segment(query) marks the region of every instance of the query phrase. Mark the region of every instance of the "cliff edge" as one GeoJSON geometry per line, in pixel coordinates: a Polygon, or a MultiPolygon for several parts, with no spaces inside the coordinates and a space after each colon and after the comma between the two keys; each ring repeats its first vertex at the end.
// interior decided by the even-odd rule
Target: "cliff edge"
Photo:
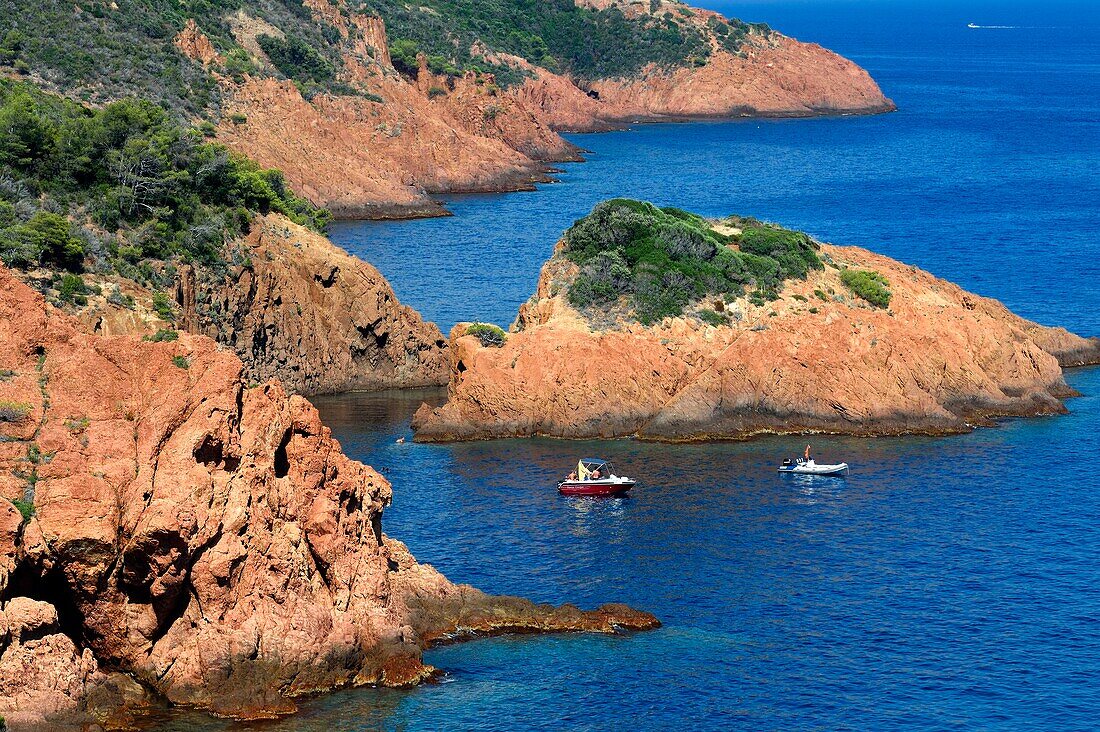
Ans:
{"type": "Polygon", "coordinates": [[[1021,319],[995,300],[976,296],[916,268],[858,248],[820,244],[803,235],[745,218],[711,222],[674,209],[661,210],[639,202],[611,201],[571,228],[543,269],[538,289],[501,345],[487,344],[464,324],[451,332],[449,400],[436,410],[423,406],[412,423],[419,441],[543,435],[572,438],[633,436],[668,441],[743,438],[754,434],[818,432],[865,435],[956,433],[1001,416],[1054,414],[1066,410],[1061,400],[1075,393],[1065,384],[1060,367],[1100,362],[1100,339],[1088,339],[1021,319]]]}
{"type": "MultiPolygon", "coordinates": [[[[611,27],[618,43],[638,45],[593,56],[628,57],[615,65],[587,58],[591,53],[559,40],[556,51],[536,60],[511,52],[512,41],[469,30],[520,21],[475,9],[476,19],[453,18],[453,28],[441,29],[439,17],[464,12],[454,8],[424,6],[395,14],[399,25],[397,45],[388,38],[385,18],[353,12],[340,0],[308,3],[320,28],[333,27],[341,40],[334,49],[342,66],[339,86],[304,94],[301,79],[283,80],[264,72],[274,66],[255,39],[284,32],[240,11],[232,24],[235,42],[252,56],[249,74],[210,54],[210,44],[192,22],[176,38],[176,47],[219,79],[226,109],[217,128],[217,139],[265,165],[283,170],[296,192],[343,218],[386,218],[445,214],[432,193],[523,190],[546,178],[549,163],[580,159],[578,149],[557,132],[608,130],[634,122],[745,117],[799,117],[832,114],[873,114],[895,109],[865,69],[815,44],[801,43],[762,26],[743,23],[678,3],[580,3],[571,14],[557,7],[558,23],[589,21],[576,26],[576,34],[596,34],[611,27]],[[667,49],[660,45],[670,35],[679,41],[667,49]],[[424,40],[422,50],[409,37],[424,40]]],[[[545,31],[569,35],[554,24],[545,31]]],[[[605,41],[593,35],[588,45],[605,41]]]]}
{"type": "Polygon", "coordinates": [[[470,587],[452,584],[382,532],[381,518],[392,488],[377,472],[344,456],[308,401],[287,395],[277,383],[248,386],[240,359],[207,337],[186,335],[160,342],[87,333],[0,267],[0,607],[0,712],[11,729],[98,724],[113,728],[132,726],[136,716],[168,701],[246,720],[293,712],[296,697],[357,684],[400,686],[419,683],[434,671],[421,661],[421,650],[432,642],[494,632],[578,630],[604,632],[657,626],[654,617],[614,604],[589,612],[485,595],[470,587]]]}

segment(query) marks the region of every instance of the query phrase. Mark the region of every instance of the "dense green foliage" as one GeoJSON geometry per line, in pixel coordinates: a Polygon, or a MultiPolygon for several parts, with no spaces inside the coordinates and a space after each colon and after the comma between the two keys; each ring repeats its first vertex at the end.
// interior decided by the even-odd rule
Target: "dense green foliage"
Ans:
{"type": "MultiPolygon", "coordinates": [[[[516,55],[556,72],[568,71],[583,79],[632,75],[651,62],[667,67],[704,63],[711,51],[705,34],[669,14],[628,18],[618,7],[599,11],[577,6],[574,0],[423,0],[411,4],[401,0],[364,0],[363,9],[379,14],[386,21],[394,64],[406,71],[415,70],[415,57],[418,50],[427,54],[433,67],[474,68],[493,71],[504,86],[523,78],[513,69],[494,67],[469,51],[477,40],[492,49],[516,55]]],[[[736,53],[750,31],[766,32],[766,26],[754,26],[735,20],[724,22],[712,18],[707,24],[722,46],[736,53]]]]}
{"type": "Polygon", "coordinates": [[[496,325],[484,323],[474,323],[467,328],[465,334],[477,337],[483,346],[490,347],[499,347],[503,346],[506,339],[506,334],[504,330],[496,325]]]}
{"type": "Polygon", "coordinates": [[[580,272],[569,288],[569,302],[578,307],[605,306],[629,295],[635,319],[647,325],[668,316],[679,315],[688,304],[708,295],[741,295],[749,285],[755,288],[753,295],[761,300],[774,299],[786,278],[805,278],[810,270],[824,267],[816,254],[817,246],[807,235],[750,219],[732,219],[726,222],[741,228],[741,234],[727,235],[717,233],[704,218],[675,208],[659,208],[651,204],[625,199],[615,199],[598,204],[588,216],[575,222],[565,235],[566,255],[580,266],[580,272]]]}
{"type": "Polygon", "coordinates": [[[36,511],[33,502],[17,498],[10,501],[20,513],[25,524],[28,521],[35,515],[36,511]]]}
{"type": "Polygon", "coordinates": [[[257,39],[258,44],[276,67],[287,77],[303,82],[325,83],[333,81],[335,77],[335,66],[310,45],[298,38],[292,36],[282,39],[267,35],[260,35],[257,39]]]}
{"type": "Polygon", "coordinates": [[[113,9],[109,0],[92,0],[75,5],[63,0],[0,0],[0,17],[5,18],[0,35],[0,62],[22,71],[33,70],[51,84],[92,103],[132,96],[162,101],[181,115],[196,115],[218,99],[215,81],[201,68],[180,54],[171,41],[188,17],[220,16],[236,6],[234,0],[142,0],[138,2],[119,2],[113,9]]]}
{"type": "MultiPolygon", "coordinates": [[[[279,212],[298,222],[320,228],[327,222],[326,214],[288,191],[281,174],[204,140],[201,133],[176,125],[163,109],[148,102],[125,100],[94,110],[39,91],[29,85],[0,80],[0,260],[11,267],[26,268],[38,265],[77,272],[87,266],[106,271],[117,271],[140,281],[150,281],[152,270],[146,262],[179,259],[213,263],[223,260],[227,243],[246,231],[253,213],[279,212]]],[[[61,282],[72,297],[85,294],[74,281],[61,282]]]]}
{"type": "MultiPolygon", "coordinates": [[[[37,73],[49,84],[87,102],[102,103],[131,96],[158,102],[179,119],[218,114],[219,88],[210,71],[182,56],[172,41],[188,19],[194,19],[222,57],[224,71],[231,75],[266,73],[236,44],[228,19],[239,10],[279,28],[287,37],[259,36],[258,42],[282,75],[297,82],[307,96],[325,90],[345,94],[359,92],[337,81],[346,42],[332,23],[316,19],[300,0],[147,0],[113,3],[109,0],[88,0],[77,5],[61,0],[0,0],[0,16],[6,20],[0,35],[0,64],[21,73],[37,73]]],[[[710,34],[726,49],[737,53],[749,32],[767,33],[766,26],[710,18],[704,30],[670,13],[629,17],[617,8],[598,10],[579,7],[571,0],[359,0],[350,0],[345,8],[334,2],[340,13],[374,13],[386,21],[394,65],[409,74],[416,71],[416,54],[423,51],[435,73],[456,74],[471,68],[494,73],[503,86],[523,81],[525,73],[510,66],[491,63],[470,50],[478,43],[492,50],[515,54],[537,64],[586,79],[631,75],[650,62],[667,67],[704,63],[711,52],[710,34]]]]}
{"type": "Polygon", "coordinates": [[[888,308],[892,296],[888,288],[889,282],[886,277],[876,271],[844,269],[840,273],[841,281],[857,296],[878,308],[888,308]]]}

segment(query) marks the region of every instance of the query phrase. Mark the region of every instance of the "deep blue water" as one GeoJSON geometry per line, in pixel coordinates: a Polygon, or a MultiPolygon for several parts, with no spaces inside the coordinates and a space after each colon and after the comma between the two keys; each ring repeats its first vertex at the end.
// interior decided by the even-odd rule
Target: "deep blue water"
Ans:
{"type": "Polygon", "coordinates": [[[986,3],[969,12],[966,4],[829,3],[736,3],[737,12],[844,53],[866,67],[901,108],[897,114],[865,118],[643,126],[626,133],[570,136],[579,145],[592,151],[587,163],[567,165],[559,183],[528,194],[458,196],[447,198],[455,218],[402,222],[340,223],[331,229],[334,240],[381,268],[401,298],[447,330],[457,321],[479,319],[508,325],[533,291],[539,268],[563,230],[600,200],[625,194],[710,215],[749,214],[803,229],[829,242],[864,246],[932,271],[981,294],[996,297],[1024,316],[1088,333],[1100,331],[1100,10],[1060,8],[1058,3],[1007,3],[1008,10],[986,3]],[[1017,30],[970,30],[966,22],[1021,25],[1017,30]]]}
{"type": "MultiPolygon", "coordinates": [[[[1068,373],[1069,382],[1087,396],[1071,401],[1069,416],[1014,421],[958,437],[889,439],[812,438],[819,457],[852,462],[850,479],[801,479],[774,473],[778,458],[801,451],[800,437],[690,446],[525,440],[449,445],[396,444],[421,400],[438,400],[438,391],[318,398],[317,404],[350,455],[376,466],[394,483],[384,529],[453,579],[493,592],[589,606],[616,599],[653,612],[666,624],[658,631],[621,637],[565,636],[493,639],[433,650],[427,660],[448,672],[443,683],[408,691],[354,690],[308,701],[300,716],[262,727],[266,730],[945,730],[1094,730],[1100,715],[1100,478],[1088,468],[1100,455],[1100,368],[1068,373]],[[600,500],[559,498],[552,485],[581,453],[603,454],[643,481],[630,499],[600,500]]],[[[747,16],[838,49],[866,65],[903,109],[895,115],[859,119],[648,126],[627,133],[575,137],[595,154],[537,193],[451,198],[454,219],[338,225],[334,237],[384,271],[401,298],[444,326],[475,317],[506,324],[533,288],[539,267],[561,230],[598,200],[624,193],[712,214],[743,212],[784,222],[836,242],[863,245],[930,269],[1041,321],[1100,335],[1100,55],[1093,17],[1044,4],[984,5],[975,12],[819,3],[741,2],[747,16]],[[1027,30],[967,31],[969,22],[1029,25],[1027,30]]],[[[198,717],[182,717],[174,729],[224,726],[198,717]]]]}

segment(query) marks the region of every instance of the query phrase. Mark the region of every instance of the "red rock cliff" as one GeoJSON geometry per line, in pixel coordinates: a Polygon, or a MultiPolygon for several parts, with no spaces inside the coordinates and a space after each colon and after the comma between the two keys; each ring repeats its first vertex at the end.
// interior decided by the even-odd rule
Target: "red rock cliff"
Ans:
{"type": "MultiPolygon", "coordinates": [[[[393,70],[381,19],[347,12],[340,2],[312,0],[307,4],[319,22],[335,26],[344,40],[344,81],[364,93],[353,96],[323,94],[306,101],[291,82],[219,74],[227,103],[217,139],[270,167],[281,168],[296,191],[344,218],[403,217],[444,213],[430,193],[517,190],[545,177],[543,163],[577,159],[578,151],[554,130],[602,130],[633,121],[752,116],[800,116],[883,112],[894,108],[864,69],[814,44],[804,44],[773,32],[753,31],[736,54],[724,49],[706,24],[718,14],[667,2],[653,6],[618,2],[627,13],[673,14],[678,22],[696,26],[713,47],[704,64],[668,69],[649,67],[633,77],[577,81],[490,49],[478,49],[496,62],[521,67],[531,76],[524,84],[502,91],[491,76],[471,74],[455,79],[434,76],[424,68],[411,80],[393,70]]],[[[254,41],[257,32],[280,33],[238,12],[233,24],[239,45],[251,50],[259,66],[271,68],[254,41]]],[[[217,59],[210,56],[209,43],[191,22],[176,41],[183,52],[217,72],[217,59]]]]}
{"type": "MultiPolygon", "coordinates": [[[[231,348],[243,359],[248,380],[278,379],[291,391],[303,394],[441,385],[447,382],[446,340],[435,325],[424,321],[416,311],[400,303],[388,282],[374,267],[332,244],[328,239],[277,214],[256,217],[247,236],[231,245],[232,261],[221,271],[202,265],[181,265],[174,290],[177,303],[175,323],[164,320],[151,305],[152,291],[134,282],[115,276],[84,275],[85,280],[101,289],[101,294],[89,295],[87,307],[68,306],[89,331],[105,335],[150,334],[173,325],[191,333],[204,334],[231,348]],[[133,300],[125,302],[107,297],[115,288],[133,300]]],[[[21,277],[36,279],[39,273],[20,273],[21,277]]]]}
{"type": "Polygon", "coordinates": [[[732,323],[709,327],[691,312],[647,328],[632,322],[597,328],[570,306],[563,292],[577,269],[559,253],[545,265],[537,293],[524,307],[503,348],[484,347],[458,325],[451,335],[451,375],[449,401],[437,410],[423,406],[412,423],[419,441],[542,435],[575,438],[627,436],[676,441],[746,437],[758,433],[824,432],[863,435],[961,432],[997,416],[1050,414],[1065,411],[1061,399],[1074,394],[1064,382],[1060,366],[1100,362],[1100,339],[1083,339],[1060,328],[1046,328],[1018,317],[994,300],[973,295],[917,269],[861,249],[822,245],[822,253],[836,265],[872,269],[888,277],[892,294],[889,310],[874,308],[849,294],[832,265],[802,281],[788,281],[781,300],[756,306],[746,296],[723,306],[732,323]]]}
{"type": "Polygon", "coordinates": [[[606,606],[595,612],[539,606],[514,598],[495,598],[452,584],[381,532],[381,518],[392,488],[375,470],[346,458],[308,401],[287,395],[277,383],[247,387],[240,360],[208,338],[188,335],[163,343],[88,334],[0,267],[0,589],[0,713],[14,730],[44,723],[125,725],[125,716],[164,699],[236,717],[255,718],[290,712],[296,697],[352,684],[415,684],[433,671],[419,660],[422,647],[448,634],[529,630],[595,630],[654,627],[656,619],[621,606],[606,606]]]}

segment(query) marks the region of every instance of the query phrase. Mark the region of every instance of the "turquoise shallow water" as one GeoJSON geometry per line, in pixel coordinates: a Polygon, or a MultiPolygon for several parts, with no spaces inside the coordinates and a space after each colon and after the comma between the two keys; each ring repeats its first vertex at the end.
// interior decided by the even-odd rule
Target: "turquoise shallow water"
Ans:
{"type": "MultiPolygon", "coordinates": [[[[315,400],[349,454],[382,470],[396,487],[384,528],[454,580],[548,602],[622,600],[656,613],[666,625],[656,632],[620,637],[565,636],[485,640],[431,651],[427,659],[447,672],[442,682],[410,691],[355,690],[308,701],[296,718],[261,726],[271,730],[789,730],[1093,730],[1100,710],[1100,478],[1088,469],[1100,454],[1100,368],[1069,373],[1070,383],[1083,393],[1066,416],[1015,421],[959,437],[868,440],[813,438],[818,456],[852,462],[850,479],[802,479],[773,472],[778,458],[802,450],[803,438],[768,438],[745,443],[679,446],[636,443],[521,440],[439,446],[397,442],[419,402],[439,400],[439,392],[350,395],[315,400]],[[559,498],[552,485],[581,453],[603,454],[643,481],[630,498],[599,501],[559,498]]],[[[902,110],[894,115],[860,119],[651,126],[620,134],[575,137],[593,156],[535,194],[453,197],[454,219],[338,225],[333,237],[383,270],[402,298],[444,326],[474,317],[506,324],[533,289],[539,267],[560,231],[600,199],[625,193],[716,215],[736,210],[780,221],[836,242],[866,245],[1003,300],[1024,316],[1100,335],[1100,58],[1093,13],[1046,4],[917,6],[749,2],[746,15],[838,49],[869,67],[902,110]],[[998,22],[1026,28],[968,32],[965,22],[998,22]]],[[[182,716],[166,722],[166,729],[226,728],[202,716],[182,716]]]]}

